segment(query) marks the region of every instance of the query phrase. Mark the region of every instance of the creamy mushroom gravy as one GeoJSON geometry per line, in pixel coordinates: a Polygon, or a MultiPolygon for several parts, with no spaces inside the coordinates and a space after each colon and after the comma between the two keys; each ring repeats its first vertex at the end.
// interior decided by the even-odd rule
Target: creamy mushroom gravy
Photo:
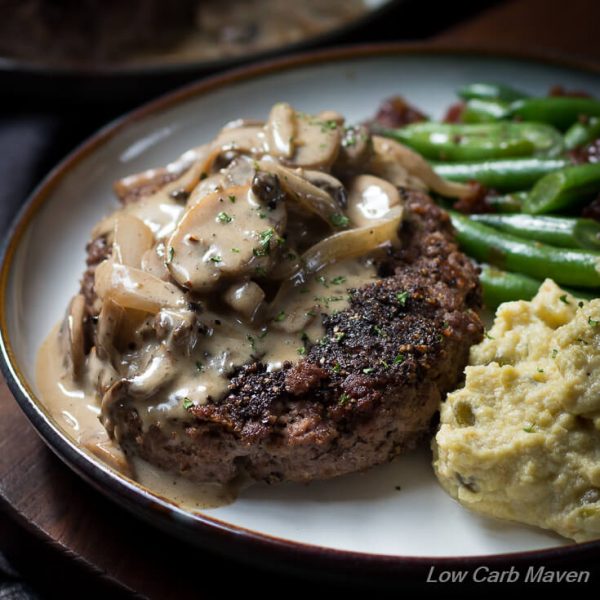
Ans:
{"type": "Polygon", "coordinates": [[[273,107],[266,122],[238,120],[224,127],[213,142],[190,151],[165,168],[151,170],[119,180],[114,189],[124,204],[93,228],[90,256],[96,243],[101,249],[67,310],[63,323],[55,328],[38,353],[37,380],[42,400],[56,419],[76,442],[119,470],[157,490],[157,480],[164,481],[159,493],[173,498],[174,490],[193,490],[185,505],[207,507],[231,500],[236,492],[213,485],[195,487],[127,455],[119,447],[119,423],[113,421],[113,407],[119,402],[138,415],[142,432],[156,426],[167,431],[174,424],[193,422],[193,408],[225,398],[232,378],[242,366],[259,362],[268,370],[281,369],[286,361],[297,361],[324,338],[323,316],[348,307],[349,290],[362,287],[377,278],[377,266],[391,245],[396,245],[403,213],[400,188],[432,189],[452,195],[465,194],[466,187],[439,179],[420,156],[393,141],[371,136],[365,127],[344,127],[344,117],[328,110],[314,117],[297,111],[283,102],[273,107]]]}

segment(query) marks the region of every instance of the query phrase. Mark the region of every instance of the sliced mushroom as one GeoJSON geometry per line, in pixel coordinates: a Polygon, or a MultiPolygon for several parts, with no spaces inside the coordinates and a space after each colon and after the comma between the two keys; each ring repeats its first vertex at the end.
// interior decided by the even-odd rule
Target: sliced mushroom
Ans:
{"type": "Polygon", "coordinates": [[[98,265],[95,274],[95,289],[99,297],[104,300],[109,298],[124,308],[132,309],[155,314],[163,307],[169,307],[174,308],[186,306],[187,302],[185,296],[175,285],[165,282],[142,270],[115,263],[111,258],[98,265]]]}
{"type": "Polygon", "coordinates": [[[236,128],[230,127],[223,129],[211,145],[213,152],[222,153],[232,151],[237,153],[250,154],[254,156],[262,156],[268,152],[267,142],[265,132],[262,126],[256,125],[237,127],[236,128]]]}
{"type": "Polygon", "coordinates": [[[335,223],[335,217],[340,215],[340,208],[334,199],[324,190],[309,182],[306,178],[301,175],[302,171],[296,171],[273,162],[261,161],[259,164],[260,171],[275,174],[282,189],[301,205],[304,209],[319,216],[329,224],[335,223]]]}
{"type": "Polygon", "coordinates": [[[347,214],[353,226],[362,227],[371,224],[375,220],[385,217],[392,207],[401,203],[400,195],[397,188],[386,180],[370,175],[359,175],[350,182],[349,187],[347,214]]]}
{"type": "Polygon", "coordinates": [[[296,114],[293,108],[289,104],[281,102],[274,105],[270,113],[269,118],[265,126],[266,139],[269,150],[269,154],[280,158],[289,159],[293,156],[294,148],[294,138],[296,134],[296,114]]]}
{"type": "Polygon", "coordinates": [[[189,289],[205,292],[213,288],[222,277],[242,277],[268,271],[272,264],[274,251],[280,243],[286,222],[286,211],[283,202],[273,207],[265,207],[247,185],[209,194],[186,212],[167,245],[168,267],[173,278],[180,284],[189,289]]]}
{"type": "Polygon", "coordinates": [[[65,361],[65,367],[75,380],[79,377],[83,369],[85,362],[84,329],[83,325],[86,312],[86,303],[83,295],[79,294],[72,298],[67,310],[60,333],[61,344],[63,349],[63,354],[65,361]]]}
{"type": "Polygon", "coordinates": [[[326,192],[328,194],[333,198],[339,207],[345,208],[347,204],[347,200],[346,189],[340,180],[329,174],[321,171],[313,170],[303,170],[303,175],[310,183],[326,192]]]}
{"type": "Polygon", "coordinates": [[[358,125],[345,128],[341,142],[340,152],[333,168],[335,172],[348,173],[356,173],[364,170],[365,166],[371,158],[373,153],[373,146],[370,134],[367,128],[363,125],[358,125]]]}
{"type": "Polygon", "coordinates": [[[416,189],[430,189],[444,196],[455,197],[464,197],[472,193],[467,185],[448,181],[438,176],[422,156],[396,141],[378,136],[373,136],[374,153],[369,166],[371,171],[399,187],[406,187],[416,189]]]}
{"type": "Polygon", "coordinates": [[[291,158],[284,161],[289,164],[304,168],[328,170],[335,161],[338,156],[343,129],[336,119],[324,120],[302,113],[297,113],[296,128],[296,134],[294,138],[294,152],[291,158]]]}
{"type": "Polygon", "coordinates": [[[265,298],[265,293],[259,285],[252,281],[247,281],[240,284],[235,284],[228,288],[224,294],[224,298],[227,304],[234,310],[244,316],[247,320],[252,320],[259,310],[265,298]]]}
{"type": "Polygon", "coordinates": [[[154,395],[163,387],[171,381],[177,372],[173,360],[172,355],[160,347],[149,359],[146,365],[141,372],[134,377],[128,380],[128,394],[134,398],[145,399],[154,395]]]}
{"type": "Polygon", "coordinates": [[[112,255],[115,262],[121,264],[137,268],[140,268],[144,253],[152,247],[154,239],[151,230],[139,219],[127,214],[120,214],[115,221],[113,240],[113,250],[112,255]]]}
{"type": "Polygon", "coordinates": [[[336,122],[339,126],[343,126],[345,121],[345,117],[336,111],[330,110],[324,110],[317,113],[316,118],[321,121],[332,121],[336,122]]]}

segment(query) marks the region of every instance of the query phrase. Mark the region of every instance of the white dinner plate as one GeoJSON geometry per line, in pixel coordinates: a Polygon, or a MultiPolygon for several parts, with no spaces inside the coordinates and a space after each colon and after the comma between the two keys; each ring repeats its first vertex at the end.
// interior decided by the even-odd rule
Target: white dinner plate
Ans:
{"type": "Polygon", "coordinates": [[[527,59],[491,56],[475,52],[392,46],[337,50],[302,56],[245,69],[187,87],[138,110],[100,132],[68,158],[41,184],[17,219],[5,248],[1,285],[0,315],[5,374],[19,403],[48,444],[77,472],[125,507],[160,526],[199,543],[211,545],[226,552],[239,543],[258,550],[278,549],[306,557],[336,556],[336,560],[380,560],[388,564],[404,564],[418,557],[443,558],[486,556],[571,546],[560,551],[575,552],[573,544],[548,531],[480,517],[461,507],[443,491],[433,474],[429,444],[390,463],[367,471],[307,485],[288,483],[275,485],[257,484],[242,492],[238,500],[227,506],[191,514],[145,490],[75,446],[38,403],[34,378],[35,356],[42,340],[61,317],[70,297],[77,291],[85,263],[85,246],[94,223],[117,206],[111,184],[120,177],[171,161],[187,149],[210,140],[224,123],[235,118],[265,118],[273,102],[286,101],[309,113],[331,108],[344,114],[349,122],[358,122],[372,115],[382,100],[397,93],[434,117],[441,116],[462,84],[477,81],[501,81],[534,94],[544,94],[556,83],[600,96],[600,81],[596,73],[527,59]]]}

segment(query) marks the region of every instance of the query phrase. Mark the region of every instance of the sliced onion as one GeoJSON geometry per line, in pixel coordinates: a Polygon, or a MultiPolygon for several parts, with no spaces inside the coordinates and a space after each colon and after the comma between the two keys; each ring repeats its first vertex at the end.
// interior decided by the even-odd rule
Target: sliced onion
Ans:
{"type": "Polygon", "coordinates": [[[370,166],[373,173],[389,181],[397,186],[419,189],[426,187],[444,196],[455,197],[466,197],[470,192],[469,187],[464,184],[447,181],[436,174],[430,165],[421,155],[393,140],[377,136],[373,136],[374,155],[371,160],[370,166]]]}
{"type": "Polygon", "coordinates": [[[177,308],[186,306],[186,299],[181,290],[171,283],[165,282],[148,273],[136,268],[114,263],[113,259],[107,259],[97,267],[95,273],[95,289],[99,297],[103,300],[109,298],[122,307],[156,314],[163,307],[177,308]]]}
{"type": "Polygon", "coordinates": [[[302,257],[303,271],[305,275],[310,275],[315,273],[325,266],[338,260],[362,256],[386,243],[399,244],[398,230],[402,220],[403,212],[403,206],[396,206],[389,211],[385,217],[367,226],[353,229],[337,233],[317,243],[304,253],[302,257]]]}
{"type": "Polygon", "coordinates": [[[152,231],[139,219],[127,214],[120,214],[115,221],[113,241],[113,252],[114,262],[136,268],[140,268],[144,253],[152,247],[154,241],[152,231]]]}
{"type": "Polygon", "coordinates": [[[399,245],[400,242],[398,232],[403,216],[403,206],[394,206],[382,220],[375,221],[369,226],[357,228],[337,233],[320,241],[305,252],[301,259],[301,268],[289,274],[288,280],[283,283],[271,305],[271,309],[277,314],[283,300],[291,288],[304,284],[308,278],[326,266],[336,261],[363,256],[385,244],[399,245]]]}

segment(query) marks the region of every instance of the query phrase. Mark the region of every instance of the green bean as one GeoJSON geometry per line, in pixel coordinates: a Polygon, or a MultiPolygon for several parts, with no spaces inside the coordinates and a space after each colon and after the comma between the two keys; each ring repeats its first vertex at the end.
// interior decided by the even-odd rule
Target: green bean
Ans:
{"type": "Polygon", "coordinates": [[[525,93],[504,84],[494,83],[476,82],[461,87],[458,91],[458,96],[465,100],[476,99],[497,99],[507,101],[512,101],[528,97],[525,93]]]}
{"type": "Polygon", "coordinates": [[[555,155],[561,152],[563,147],[562,136],[552,127],[544,124],[507,122],[480,124],[456,124],[425,122],[412,124],[401,128],[382,130],[382,134],[395,139],[409,146],[427,158],[446,161],[472,161],[506,157],[529,156],[534,154],[555,155]]]}
{"type": "Polygon", "coordinates": [[[482,214],[480,215],[471,215],[471,219],[516,236],[559,247],[570,248],[579,248],[600,251],[600,223],[591,219],[548,216],[537,216],[522,214],[503,215],[499,214],[482,214]]]}
{"type": "Polygon", "coordinates": [[[521,212],[523,203],[528,193],[527,191],[519,191],[501,195],[493,195],[491,194],[486,196],[486,203],[497,213],[507,214],[512,213],[517,213],[521,212]]]}
{"type": "Polygon", "coordinates": [[[577,121],[568,129],[564,135],[564,145],[567,150],[573,150],[579,147],[587,145],[596,139],[600,138],[600,118],[596,117],[591,117],[585,122],[577,121]]]}
{"type": "Polygon", "coordinates": [[[600,287],[600,256],[596,253],[584,250],[569,250],[524,240],[512,235],[500,232],[492,228],[472,220],[468,217],[454,211],[449,211],[456,233],[458,242],[467,254],[481,262],[490,263],[500,268],[522,273],[538,279],[549,277],[562,284],[593,288],[600,287]]]}
{"type": "Polygon", "coordinates": [[[481,268],[480,280],[483,288],[483,297],[485,305],[489,308],[495,308],[502,303],[519,300],[529,300],[535,296],[542,282],[539,280],[525,275],[503,271],[491,265],[483,264],[481,268]]]}
{"type": "MultiPolygon", "coordinates": [[[[543,281],[521,274],[504,271],[490,265],[482,264],[480,278],[483,290],[483,296],[485,305],[489,308],[495,308],[502,303],[507,302],[521,300],[531,300],[537,293],[543,281]]],[[[598,297],[598,293],[592,293],[577,289],[572,289],[562,288],[577,298],[585,299],[589,300],[598,297]]]]}
{"type": "Polygon", "coordinates": [[[557,96],[556,97],[534,98],[527,98],[511,103],[508,116],[517,117],[525,121],[531,121],[547,123],[564,130],[577,121],[581,116],[600,117],[600,101],[592,98],[557,96]]]}
{"type": "Polygon", "coordinates": [[[600,191],[600,162],[570,166],[546,175],[536,183],[524,202],[523,211],[530,214],[540,214],[552,212],[578,204],[600,191]]]}
{"type": "Polygon", "coordinates": [[[454,181],[464,182],[477,181],[487,187],[502,191],[513,191],[522,190],[530,187],[539,179],[545,175],[562,168],[569,164],[569,160],[556,158],[523,158],[521,159],[506,159],[459,163],[441,163],[433,164],[435,172],[442,177],[454,181]]]}
{"type": "Polygon", "coordinates": [[[461,121],[465,123],[484,123],[495,122],[510,117],[511,104],[508,102],[494,99],[494,100],[479,99],[475,98],[467,102],[461,114],[461,121]]]}

